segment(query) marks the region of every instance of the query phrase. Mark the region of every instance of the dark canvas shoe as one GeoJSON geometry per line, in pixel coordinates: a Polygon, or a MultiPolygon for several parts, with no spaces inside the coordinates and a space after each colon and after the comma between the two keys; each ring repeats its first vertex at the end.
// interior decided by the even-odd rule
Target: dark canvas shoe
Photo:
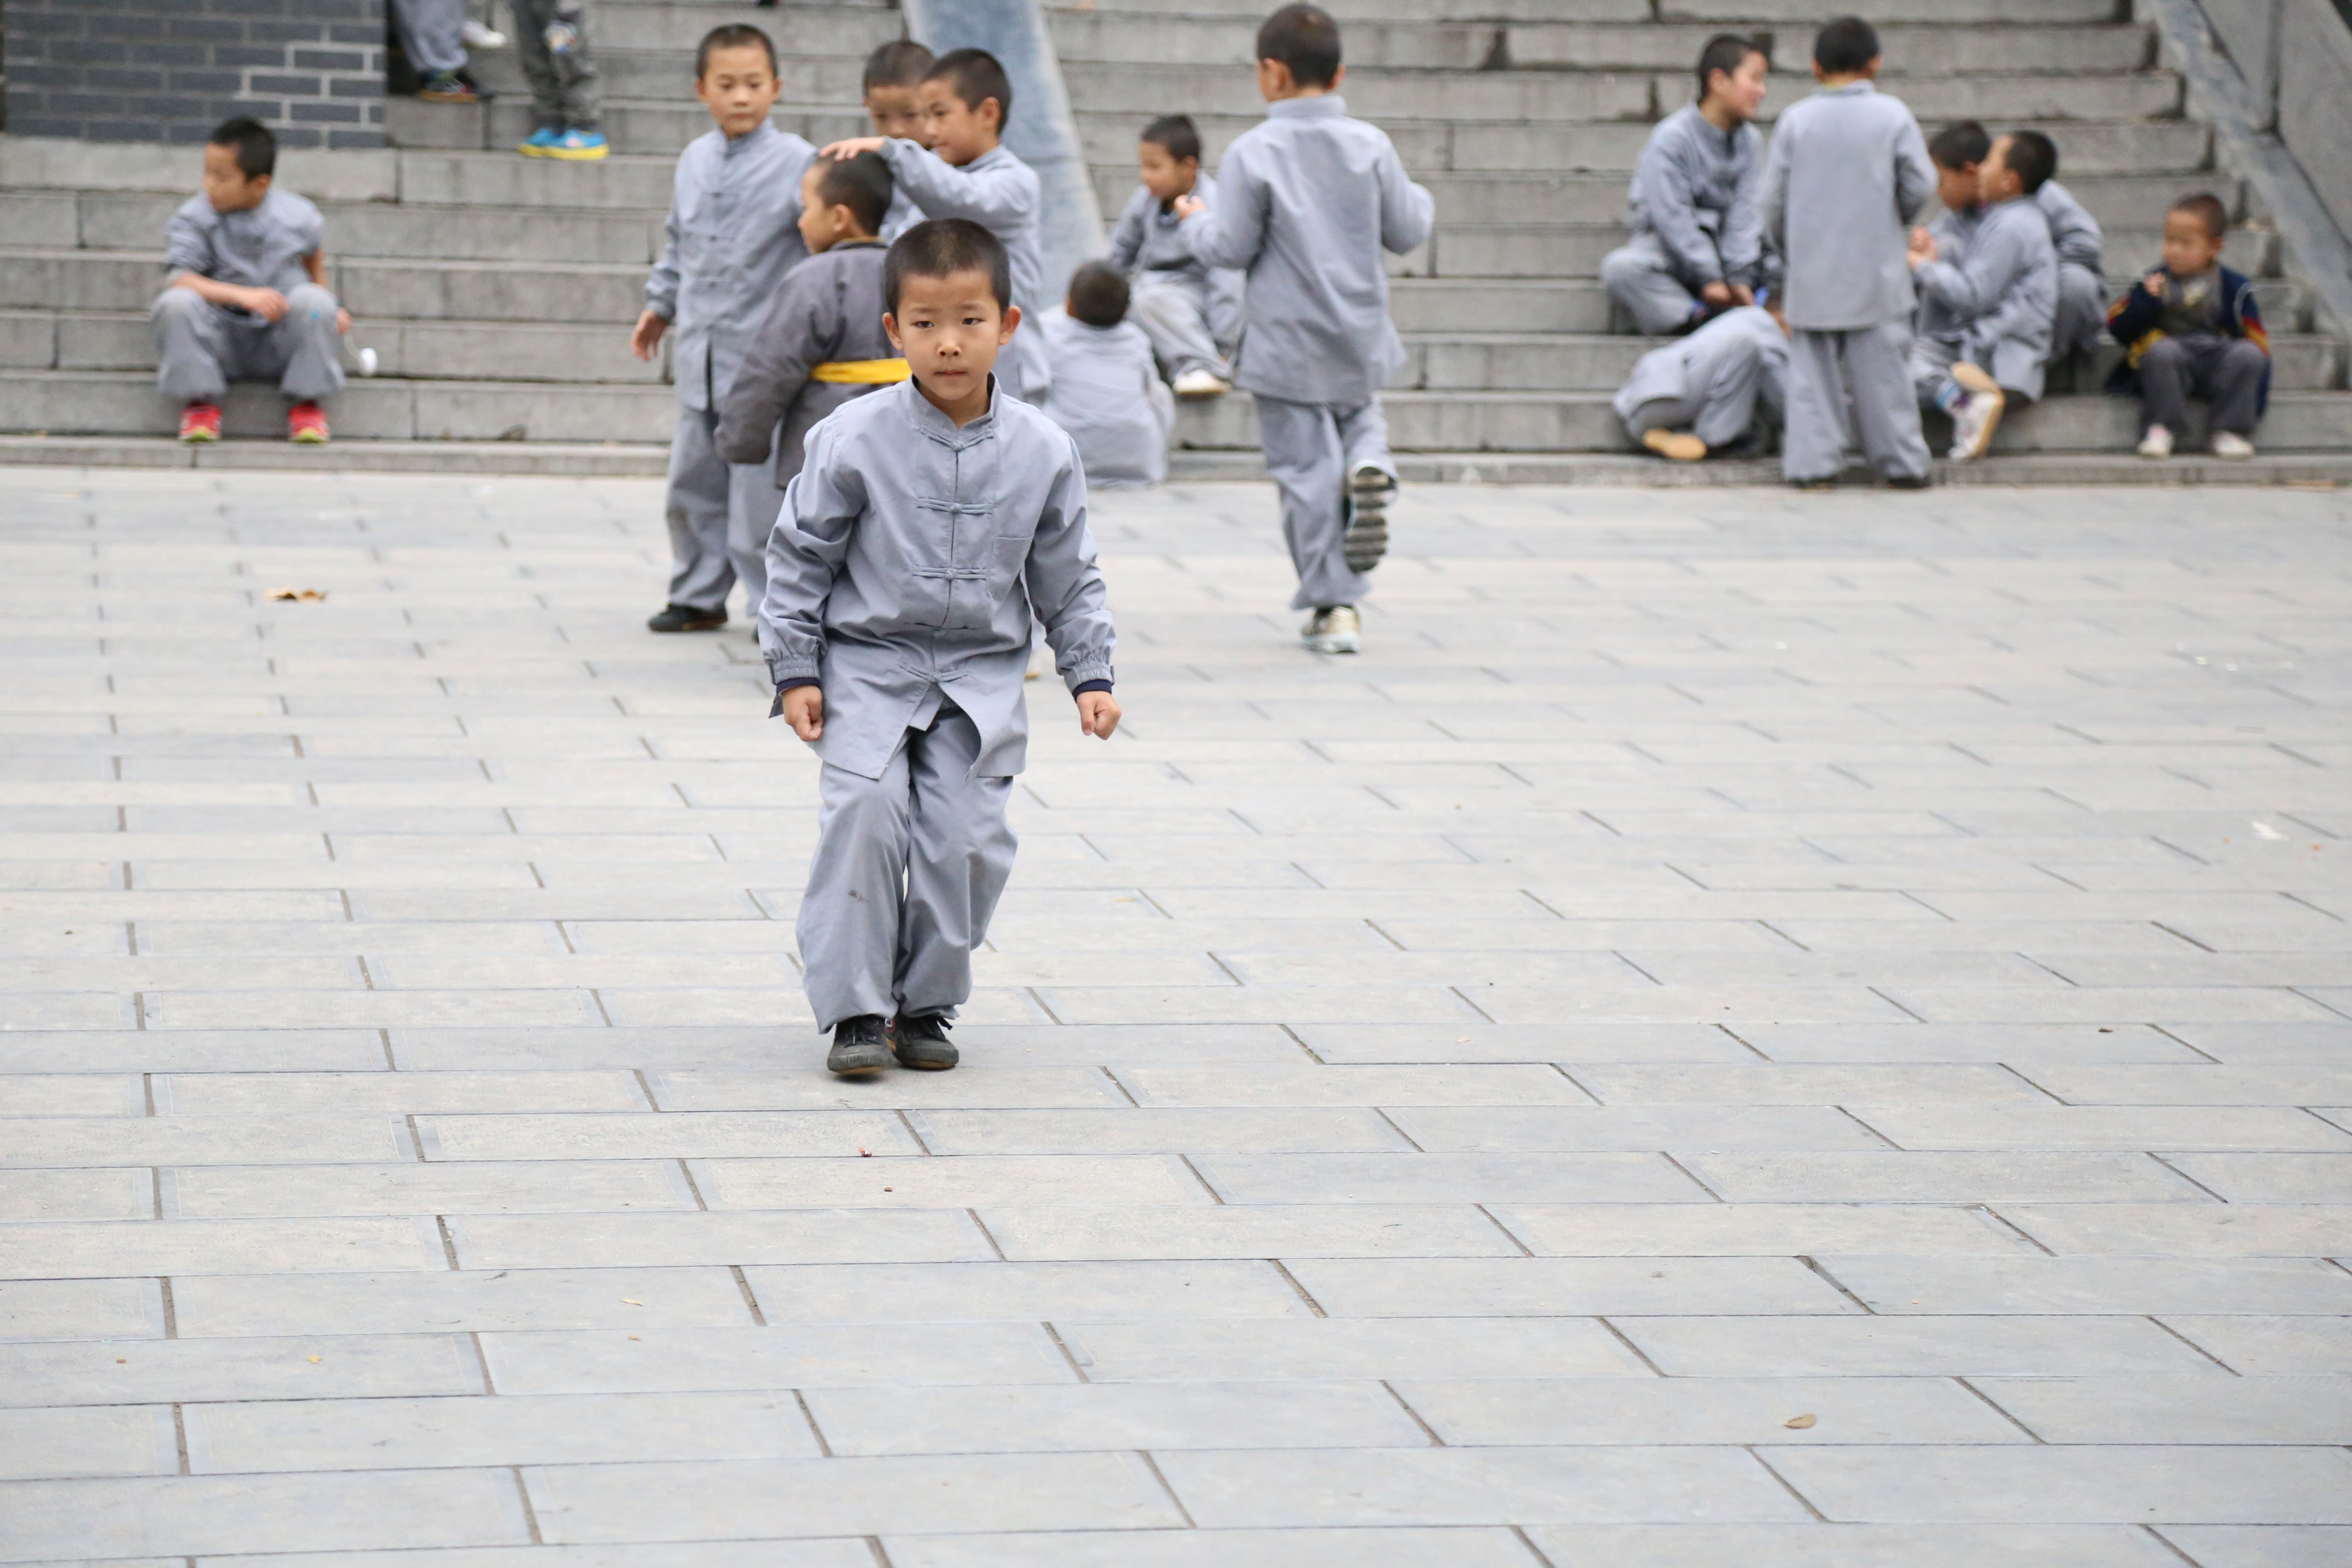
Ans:
{"type": "Polygon", "coordinates": [[[672,603],[647,621],[648,629],[657,633],[677,633],[721,629],[727,625],[728,616],[723,606],[711,611],[672,603]]]}
{"type": "Polygon", "coordinates": [[[835,1026],[827,1061],[828,1071],[842,1075],[862,1075],[879,1071],[890,1065],[891,1054],[880,1016],[864,1015],[843,1020],[835,1026]]]}
{"type": "Polygon", "coordinates": [[[898,1063],[905,1068],[928,1070],[943,1070],[954,1068],[961,1058],[957,1048],[946,1038],[947,1022],[939,1016],[935,1014],[899,1016],[894,1023],[896,1054],[898,1063]]]}
{"type": "Polygon", "coordinates": [[[1348,483],[1349,521],[1342,542],[1343,555],[1349,571],[1360,573],[1370,572],[1381,563],[1388,547],[1387,509],[1397,482],[1381,469],[1368,464],[1354,469],[1348,483]]]}

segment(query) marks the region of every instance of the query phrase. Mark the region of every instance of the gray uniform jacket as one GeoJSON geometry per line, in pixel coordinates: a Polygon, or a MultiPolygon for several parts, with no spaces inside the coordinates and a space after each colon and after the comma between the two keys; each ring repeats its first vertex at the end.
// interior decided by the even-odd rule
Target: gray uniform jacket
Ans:
{"type": "Polygon", "coordinates": [[[1941,258],[1917,268],[1915,277],[1924,306],[1932,305],[1948,321],[1959,326],[1962,357],[1990,372],[2000,384],[2038,399],[2051,350],[2058,296],[2057,258],[2042,210],[2032,198],[2019,197],[1981,209],[1964,257],[1956,262],[1941,258]]]}
{"type": "Polygon", "coordinates": [[[815,152],[803,139],[766,124],[734,141],[715,129],[692,141],[678,159],[663,256],[651,271],[644,292],[647,307],[672,323],[672,375],[684,408],[711,410],[727,391],[747,345],[786,272],[807,256],[798,227],[801,178],[815,152]]]}
{"type": "Polygon", "coordinates": [[[775,483],[782,489],[800,470],[807,431],[842,405],[877,389],[877,384],[812,382],[809,372],[821,363],[898,358],[883,325],[882,270],[887,248],[877,240],[839,244],[789,271],[722,398],[715,445],[729,463],[748,464],[766,460],[781,420],[782,437],[775,443],[775,483]]]}
{"type": "MultiPolygon", "coordinates": [[[[1973,205],[1959,211],[1945,208],[1926,226],[1937,246],[1939,261],[1957,269],[1965,267],[1974,249],[1977,236],[1982,223],[1984,208],[1973,205]]],[[[1967,338],[1969,317],[1941,300],[1922,291],[1914,325],[1915,336],[1958,344],[1967,338]]],[[[1920,288],[1920,278],[1914,272],[1915,289],[1920,288]]]]}
{"type": "Polygon", "coordinates": [[[882,776],[909,722],[937,689],[971,719],[982,739],[971,776],[1010,776],[1025,766],[1024,677],[1034,617],[1042,621],[1066,687],[1112,680],[1113,628],[1087,520],[1085,478],[1073,439],[1042,412],[992,387],[992,411],[960,430],[908,381],[845,405],[808,434],[806,464],[792,483],[768,547],[768,590],[761,610],[760,637],[774,681],[815,678],[824,695],[824,733],[814,748],[826,763],[870,779],[882,776]]]}
{"type": "Polygon", "coordinates": [[[1759,349],[1763,372],[1759,394],[1775,410],[1783,405],[1789,359],[1789,339],[1767,310],[1753,306],[1726,310],[1696,331],[1644,353],[1612,403],[1620,418],[1630,418],[1643,405],[1662,400],[1685,401],[1704,389],[1692,384],[1693,365],[1712,357],[1720,340],[1735,335],[1753,340],[1759,349]]]}
{"type": "Polygon", "coordinates": [[[2046,220],[2058,259],[2063,264],[2083,268],[2104,283],[2103,233],[2095,218],[2059,182],[2046,180],[2032,198],[2046,220]]]}
{"type": "Polygon", "coordinates": [[[1762,227],[1759,204],[1764,160],[1763,137],[1753,124],[1742,124],[1727,134],[1717,129],[1695,106],[1685,106],[1658,122],[1643,148],[1631,185],[1627,221],[1634,234],[1654,233],[1681,274],[1702,284],[1718,280],[1754,286],[1763,281],[1762,227]]]}
{"type": "Polygon", "coordinates": [[[1784,110],[1775,129],[1766,165],[1761,206],[1765,234],[1785,259],[1784,313],[1793,329],[1834,332],[1874,326],[1909,316],[1915,300],[1907,259],[1907,228],[1935,191],[1936,176],[1917,124],[1904,103],[1858,82],[1817,92],[1784,110]]]}
{"type": "MultiPolygon", "coordinates": [[[[1148,189],[1139,185],[1116,222],[1108,241],[1108,260],[1123,270],[1148,273],[1153,285],[1180,284],[1195,299],[1207,322],[1211,337],[1220,345],[1232,345],[1239,332],[1244,276],[1238,268],[1209,268],[1196,258],[1181,229],[1181,221],[1162,206],[1148,189]]],[[[1205,171],[1198,174],[1192,195],[1210,206],[1216,203],[1216,183],[1205,171]]]]}
{"type": "Polygon", "coordinates": [[[239,287],[286,289],[311,281],[300,259],[321,247],[325,223],[318,208],[306,198],[273,184],[257,207],[242,212],[218,213],[201,193],[176,209],[167,226],[165,268],[168,276],[189,273],[239,287]]]}
{"type": "MultiPolygon", "coordinates": [[[[952,166],[909,139],[890,139],[882,149],[897,186],[927,218],[964,218],[982,225],[1006,247],[1013,302],[1026,317],[1034,318],[1046,308],[1040,236],[1042,188],[1035,172],[1001,144],[966,165],[952,166]]],[[[999,365],[1018,395],[1026,396],[1041,383],[1034,334],[1018,331],[1009,348],[1013,366],[999,365]]]]}
{"type": "Polygon", "coordinates": [[[1233,142],[1221,164],[1219,201],[1182,222],[1181,232],[1194,256],[1208,267],[1245,268],[1244,324],[1235,381],[1244,389],[1286,401],[1353,407],[1368,404],[1404,361],[1403,347],[1388,313],[1389,285],[1381,251],[1406,253],[1427,239],[1434,215],[1432,195],[1410,180],[1389,138],[1376,127],[1348,117],[1342,97],[1330,94],[1271,102],[1265,120],[1233,142]]]}
{"type": "Polygon", "coordinates": [[[1174,417],[1173,397],[1159,380],[1151,344],[1142,329],[1130,320],[1105,328],[1080,321],[1055,310],[1039,320],[1052,384],[1041,405],[1076,440],[1089,483],[1129,486],[1156,484],[1166,478],[1168,441],[1174,417]]]}

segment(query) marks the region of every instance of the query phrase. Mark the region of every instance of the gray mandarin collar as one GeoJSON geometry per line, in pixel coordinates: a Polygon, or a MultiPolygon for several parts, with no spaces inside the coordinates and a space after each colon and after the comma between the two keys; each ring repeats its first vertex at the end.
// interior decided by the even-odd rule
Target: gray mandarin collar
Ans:
{"type": "Polygon", "coordinates": [[[997,400],[1003,395],[993,371],[990,377],[990,406],[982,416],[961,428],[923,395],[912,378],[900,384],[909,420],[919,433],[960,451],[994,434],[997,400]]]}
{"type": "Polygon", "coordinates": [[[778,138],[782,134],[772,121],[763,121],[760,126],[739,138],[725,138],[722,132],[723,156],[731,159],[778,138]]]}
{"type": "Polygon", "coordinates": [[[1266,106],[1268,118],[1345,117],[1346,112],[1344,99],[1337,93],[1278,100],[1266,106]]]}

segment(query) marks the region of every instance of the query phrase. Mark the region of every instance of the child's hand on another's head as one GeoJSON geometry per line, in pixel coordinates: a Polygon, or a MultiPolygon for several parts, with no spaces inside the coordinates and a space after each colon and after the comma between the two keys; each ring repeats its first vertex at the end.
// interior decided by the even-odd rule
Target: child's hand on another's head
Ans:
{"type": "Polygon", "coordinates": [[[1106,739],[1112,735],[1121,719],[1121,710],[1110,692],[1097,690],[1080,693],[1076,697],[1082,733],[1106,739]]]}
{"type": "Polygon", "coordinates": [[[783,715],[797,736],[804,742],[814,742],[822,738],[824,706],[821,687],[809,685],[794,688],[782,695],[783,715]]]}
{"type": "Polygon", "coordinates": [[[1196,194],[1187,193],[1175,198],[1171,209],[1180,220],[1187,219],[1205,210],[1205,204],[1196,194]]]}
{"type": "Polygon", "coordinates": [[[820,149],[820,156],[845,161],[865,153],[881,153],[888,139],[878,136],[868,136],[838,141],[828,144],[820,149]]]}

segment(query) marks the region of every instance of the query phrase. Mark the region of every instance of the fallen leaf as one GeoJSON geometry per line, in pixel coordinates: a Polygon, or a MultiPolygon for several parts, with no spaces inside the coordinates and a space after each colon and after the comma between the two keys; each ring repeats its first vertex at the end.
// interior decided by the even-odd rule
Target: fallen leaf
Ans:
{"type": "Polygon", "coordinates": [[[289,585],[283,585],[268,590],[265,597],[271,601],[292,602],[322,602],[327,596],[325,592],[313,589],[298,589],[289,585]]]}
{"type": "Polygon", "coordinates": [[[883,1191],[887,1193],[893,1192],[893,1188],[886,1186],[883,1191]]]}
{"type": "Polygon", "coordinates": [[[314,1354],[306,1358],[310,1363],[320,1363],[321,1359],[320,1355],[314,1354]]]}
{"type": "Polygon", "coordinates": [[[1787,1428],[1801,1430],[1811,1428],[1815,1426],[1817,1417],[1811,1414],[1803,1414],[1791,1418],[1783,1424],[1787,1428]]]}
{"type": "Polygon", "coordinates": [[[868,1151],[861,1147],[857,1152],[861,1157],[872,1157],[868,1151]]]}
{"type": "Polygon", "coordinates": [[[117,1358],[116,1364],[127,1364],[127,1358],[117,1358]]]}
{"type": "Polygon", "coordinates": [[[642,1300],[624,1298],[622,1300],[623,1304],[640,1306],[644,1304],[642,1300]]]}
{"type": "Polygon", "coordinates": [[[631,1341],[639,1341],[641,1336],[631,1334],[626,1337],[631,1341]]]}

